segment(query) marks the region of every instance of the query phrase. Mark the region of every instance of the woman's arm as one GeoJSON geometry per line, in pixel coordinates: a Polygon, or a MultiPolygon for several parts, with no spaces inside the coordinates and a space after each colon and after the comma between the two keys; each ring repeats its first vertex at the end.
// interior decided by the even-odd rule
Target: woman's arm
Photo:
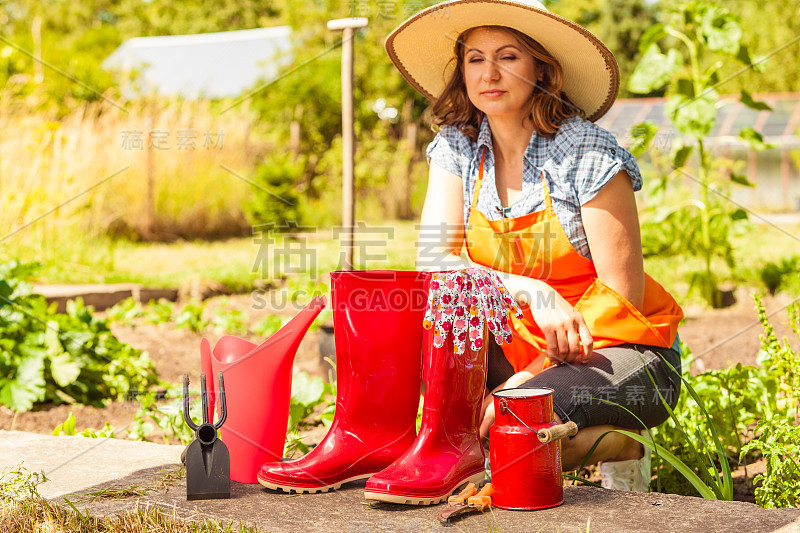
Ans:
{"type": "MultiPolygon", "coordinates": [[[[463,206],[462,178],[431,161],[428,187],[422,213],[417,252],[417,269],[428,271],[456,269],[478,266],[461,255],[465,237],[463,206]]],[[[580,358],[582,362],[587,361],[592,352],[593,340],[582,316],[562,297],[544,281],[495,270],[508,291],[517,302],[530,306],[532,316],[544,334],[547,345],[547,355],[551,361],[570,363],[580,358]]]]}
{"type": "Polygon", "coordinates": [[[628,174],[624,171],[620,171],[604,186],[596,196],[582,206],[581,213],[584,228],[595,267],[599,278],[610,287],[630,301],[637,309],[642,310],[644,298],[644,270],[639,222],[633,188],[628,174]]]}
{"type": "Polygon", "coordinates": [[[416,264],[417,269],[425,271],[465,268],[473,265],[468,259],[461,257],[464,237],[462,178],[431,161],[430,165],[428,186],[422,212],[417,245],[416,264]]]}

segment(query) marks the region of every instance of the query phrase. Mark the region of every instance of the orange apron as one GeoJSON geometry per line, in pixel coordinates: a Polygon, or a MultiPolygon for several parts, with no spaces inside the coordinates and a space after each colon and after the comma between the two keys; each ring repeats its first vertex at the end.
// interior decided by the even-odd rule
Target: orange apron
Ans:
{"type": "MultiPolygon", "coordinates": [[[[683,317],[683,311],[671,295],[658,283],[646,273],[643,312],[639,311],[634,305],[599,279],[593,262],[579,254],[574,248],[554,212],[543,172],[542,181],[544,187],[545,209],[516,218],[488,220],[476,207],[483,176],[485,153],[484,147],[477,182],[475,186],[466,233],[467,252],[474,263],[501,271],[542,280],[554,289],[582,315],[593,337],[593,348],[597,349],[627,343],[637,343],[667,348],[671,347],[676,337],[678,325],[683,317]]],[[[522,305],[523,318],[519,319],[509,312],[509,322],[514,334],[512,343],[503,345],[504,354],[517,373],[535,361],[530,370],[535,375],[549,365],[545,353],[546,343],[543,333],[533,319],[529,306],[522,305]]]]}

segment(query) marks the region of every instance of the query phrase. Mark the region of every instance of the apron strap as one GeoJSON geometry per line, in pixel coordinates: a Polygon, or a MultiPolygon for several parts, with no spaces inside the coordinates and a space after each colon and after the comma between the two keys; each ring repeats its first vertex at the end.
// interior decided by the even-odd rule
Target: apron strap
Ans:
{"type": "Polygon", "coordinates": [[[482,151],[481,160],[480,164],[479,169],[478,179],[475,185],[471,207],[472,209],[476,209],[477,204],[478,200],[478,196],[482,182],[483,176],[483,172],[485,160],[486,147],[484,146],[482,151]]]}
{"type": "Polygon", "coordinates": [[[545,173],[542,169],[542,181],[543,185],[544,193],[545,204],[546,208],[552,211],[552,204],[548,186],[545,177],[545,173]]]}
{"type": "MultiPolygon", "coordinates": [[[[486,147],[484,146],[482,150],[481,158],[478,175],[473,194],[471,205],[471,209],[477,209],[478,197],[482,183],[485,161],[486,147]]],[[[552,204],[550,195],[545,176],[543,169],[541,174],[544,193],[545,204],[546,208],[552,210],[552,204]]]]}

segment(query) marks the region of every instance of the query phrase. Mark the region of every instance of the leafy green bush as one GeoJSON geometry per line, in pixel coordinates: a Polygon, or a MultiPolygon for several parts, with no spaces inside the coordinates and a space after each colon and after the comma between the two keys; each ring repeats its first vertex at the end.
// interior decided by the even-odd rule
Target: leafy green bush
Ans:
{"type": "MultiPolygon", "coordinates": [[[[785,339],[779,341],[768,321],[760,297],[755,295],[756,307],[764,331],[758,366],[737,365],[728,369],[708,371],[692,377],[688,371],[692,361],[690,350],[683,345],[682,371],[685,390],[673,411],[674,416],[663,425],[653,430],[659,455],[664,455],[670,464],[660,466],[658,474],[659,489],[665,492],[709,497],[705,489],[712,489],[716,498],[723,494],[729,499],[728,482],[731,467],[750,462],[761,455],[766,462],[766,472],[755,477],[757,503],[763,507],[796,507],[800,500],[800,357],[785,339]]],[[[794,303],[788,308],[790,326],[800,340],[800,304],[794,303]]],[[[631,436],[653,447],[644,438],[631,436]]]]}
{"type": "MultiPolygon", "coordinates": [[[[654,430],[657,440],[682,460],[693,467],[696,473],[703,476],[704,472],[695,462],[689,445],[701,450],[703,442],[714,442],[714,437],[706,420],[706,412],[713,425],[723,450],[731,466],[737,466],[743,445],[752,427],[757,421],[770,413],[776,404],[774,398],[776,387],[775,380],[762,368],[739,364],[725,370],[710,370],[692,377],[688,370],[693,360],[690,349],[686,347],[682,361],[683,377],[701,400],[702,406],[689,394],[683,391],[674,410],[677,421],[672,418],[654,430]],[[687,427],[690,431],[688,438],[684,431],[687,427]]],[[[660,473],[666,492],[691,495],[696,494],[680,479],[676,479],[673,470],[666,465],[660,473]]]]}
{"type": "Polygon", "coordinates": [[[689,372],[693,360],[690,348],[681,343],[681,370],[682,392],[674,409],[670,409],[665,397],[661,397],[670,415],[669,419],[659,427],[647,430],[647,437],[624,430],[612,430],[603,434],[597,441],[586,457],[590,456],[602,438],[611,431],[623,434],[656,451],[657,476],[654,488],[661,492],[699,496],[710,499],[731,500],[733,496],[732,468],[746,459],[743,444],[748,436],[748,429],[773,413],[776,407],[775,397],[776,381],[764,367],[744,366],[740,364],[724,370],[712,370],[693,377],[689,372]]]}
{"type": "Polygon", "coordinates": [[[208,324],[208,321],[203,319],[203,313],[205,308],[206,302],[199,303],[190,303],[184,306],[182,310],[175,316],[175,326],[179,328],[185,328],[189,329],[195,333],[199,333],[203,331],[208,324]]]}
{"type": "MultiPolygon", "coordinates": [[[[174,389],[163,392],[148,391],[138,395],[134,400],[140,404],[136,412],[132,424],[128,426],[128,440],[149,441],[156,428],[160,428],[165,444],[172,444],[174,439],[183,444],[187,444],[192,440],[194,433],[185,423],[183,415],[183,408],[182,387],[175,387],[174,389]]],[[[198,397],[191,401],[189,409],[191,418],[196,422],[202,420],[202,400],[198,397]]]]}
{"type": "Polygon", "coordinates": [[[231,309],[223,308],[217,312],[210,322],[217,334],[246,334],[248,331],[248,318],[247,313],[242,310],[236,309],[231,309]]]}
{"type": "Polygon", "coordinates": [[[144,316],[144,322],[150,324],[157,324],[169,322],[172,318],[173,310],[173,303],[163,298],[157,301],[151,300],[148,303],[144,316]]]}
{"type": "Polygon", "coordinates": [[[336,392],[335,385],[330,384],[318,377],[310,378],[307,373],[301,372],[293,377],[290,407],[286,441],[284,451],[284,456],[291,457],[297,452],[306,454],[310,448],[299,438],[299,429],[302,421],[312,415],[316,407],[323,404],[328,405],[320,415],[320,420],[328,427],[332,422],[336,404],[328,402],[327,396],[331,395],[335,397],[336,392]]]}
{"type": "Polygon", "coordinates": [[[106,310],[107,315],[112,322],[124,325],[133,325],[135,319],[142,316],[144,312],[140,303],[136,301],[133,297],[129,297],[111,307],[106,310]]]}
{"type": "Polygon", "coordinates": [[[759,276],[771,295],[774,295],[781,286],[785,284],[788,279],[793,276],[796,277],[800,267],[800,256],[794,256],[787,258],[783,258],[779,263],[768,262],[763,266],[759,272],[759,276]]]}
{"type": "MultiPolygon", "coordinates": [[[[800,503],[800,426],[797,422],[800,418],[800,354],[794,351],[786,338],[779,340],[768,320],[760,297],[756,295],[755,300],[760,322],[764,328],[764,333],[761,337],[761,350],[759,360],[766,372],[775,377],[776,385],[774,404],[774,412],[762,419],[756,428],[756,437],[743,448],[741,454],[760,452],[766,461],[766,472],[756,476],[754,482],[757,486],[755,493],[757,503],[764,508],[783,507],[797,507],[800,503]]],[[[789,323],[796,337],[800,340],[800,304],[795,302],[788,306],[789,323]]]]}
{"type": "Polygon", "coordinates": [[[305,174],[306,162],[306,156],[295,157],[290,153],[282,151],[275,151],[266,158],[264,162],[257,167],[256,174],[251,183],[252,195],[251,200],[245,204],[244,208],[247,219],[254,226],[260,226],[268,232],[272,231],[276,232],[287,231],[302,224],[302,212],[300,208],[300,195],[296,188],[296,184],[301,182],[305,174]]]}
{"type": "Polygon", "coordinates": [[[756,430],[759,434],[757,438],[751,441],[743,448],[742,453],[757,451],[761,453],[766,462],[766,473],[756,475],[753,481],[756,486],[755,492],[756,502],[763,508],[788,507],[798,507],[800,503],[800,426],[793,424],[788,419],[766,419],[759,423],[756,430]]]}
{"type": "Polygon", "coordinates": [[[36,402],[65,402],[98,405],[122,397],[131,389],[143,390],[156,382],[156,373],[148,355],[119,341],[110,331],[108,320],[95,317],[91,308],[85,307],[80,299],[68,302],[66,313],[57,313],[54,305],[48,306],[44,297],[32,293],[32,285],[27,281],[37,270],[39,266],[12,261],[0,264],[0,403],[17,411],[30,410],[36,402]]]}

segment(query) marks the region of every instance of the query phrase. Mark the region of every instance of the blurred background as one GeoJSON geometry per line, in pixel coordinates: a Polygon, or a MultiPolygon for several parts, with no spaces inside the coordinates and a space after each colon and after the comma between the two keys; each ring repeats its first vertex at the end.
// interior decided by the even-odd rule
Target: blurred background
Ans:
{"type": "MultiPolygon", "coordinates": [[[[433,136],[425,100],[398,75],[383,50],[384,37],[405,18],[433,2],[418,0],[365,0],[302,2],[295,0],[216,2],[114,0],[50,1],[3,1],[0,18],[0,254],[43,263],[43,282],[139,281],[159,286],[182,284],[187,271],[246,289],[260,275],[250,268],[258,255],[254,226],[279,235],[298,227],[326,243],[341,220],[341,34],[326,30],[326,20],[350,16],[368,17],[370,26],[356,33],[355,87],[356,141],[356,220],[382,228],[404,247],[385,247],[382,264],[357,251],[358,267],[395,266],[413,268],[415,230],[426,186],[425,148],[433,136]],[[227,268],[201,259],[211,252],[229,257],[227,268]]],[[[658,258],[684,254],[701,262],[673,278],[688,279],[706,260],[721,261],[720,277],[731,279],[732,251],[675,249],[672,236],[708,226],[682,204],[694,196],[712,211],[713,205],[699,197],[711,176],[700,176],[700,166],[723,177],[716,182],[727,206],[722,241],[746,234],[747,212],[758,212],[772,222],[794,224],[791,214],[800,211],[800,157],[797,43],[800,27],[797,2],[778,1],[765,4],[736,0],[686,11],[689,4],[675,1],[607,0],[546,1],[547,8],[578,22],[600,37],[616,55],[623,77],[619,100],[600,122],[639,157],[647,185],[639,196],[646,254],[658,271],[658,258]],[[693,102],[713,97],[713,111],[685,108],[706,117],[699,137],[676,116],[669,103],[688,84],[711,89],[691,96],[693,102]],[[696,58],[678,37],[652,31],[670,24],[698,41],[696,58]],[[705,147],[684,154],[700,138],[705,147]]],[[[746,250],[741,267],[754,277],[761,267],[746,250]]]]}

